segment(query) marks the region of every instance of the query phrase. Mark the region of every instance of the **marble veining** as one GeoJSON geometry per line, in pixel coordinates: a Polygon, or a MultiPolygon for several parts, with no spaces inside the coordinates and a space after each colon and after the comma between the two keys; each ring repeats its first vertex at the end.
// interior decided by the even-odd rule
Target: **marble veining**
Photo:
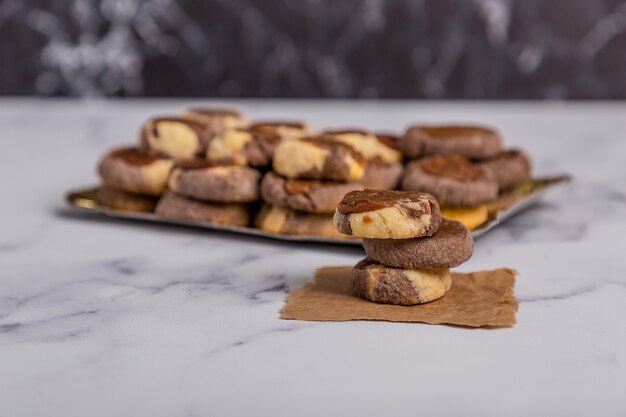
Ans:
{"type": "Polygon", "coordinates": [[[626,279],[624,257],[626,245],[626,136],[625,104],[615,103],[542,104],[538,103],[402,102],[240,101],[221,103],[240,106],[254,118],[307,118],[316,127],[363,126],[370,129],[399,131],[412,121],[470,121],[492,124],[501,130],[510,146],[524,146],[534,158],[537,175],[570,172],[575,181],[546,195],[543,202],[478,239],[474,257],[458,270],[465,271],[510,267],[519,271],[516,293],[521,303],[516,327],[496,331],[378,322],[317,323],[279,320],[279,311],[288,292],[307,283],[319,266],[352,265],[364,256],[360,248],[288,243],[201,230],[118,221],[73,212],[63,205],[64,191],[96,182],[94,167],[98,157],[110,146],[136,141],[137,125],[148,115],[175,111],[187,104],[180,101],[64,101],[4,99],[0,101],[0,136],[5,144],[0,170],[4,191],[0,207],[0,385],[0,416],[61,415],[65,416],[342,415],[519,415],[622,416],[626,406],[622,391],[626,377],[626,279]]]}

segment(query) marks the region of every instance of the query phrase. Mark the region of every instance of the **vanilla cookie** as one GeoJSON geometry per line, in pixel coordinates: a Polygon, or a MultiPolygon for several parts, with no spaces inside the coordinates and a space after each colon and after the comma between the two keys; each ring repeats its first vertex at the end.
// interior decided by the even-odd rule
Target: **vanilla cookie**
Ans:
{"type": "Polygon", "coordinates": [[[493,157],[499,153],[502,141],[499,133],[492,129],[479,126],[445,125],[437,126],[425,126],[419,125],[408,128],[400,143],[400,147],[405,157],[411,159],[417,158],[422,156],[459,154],[469,159],[483,159],[493,157]]]}
{"type": "Polygon", "coordinates": [[[523,183],[531,178],[531,165],[529,157],[524,151],[515,149],[501,152],[496,156],[490,159],[481,162],[480,164],[490,170],[495,176],[500,191],[509,190],[523,183]]]}
{"type": "Polygon", "coordinates": [[[357,182],[339,183],[305,180],[287,179],[269,171],[263,178],[260,189],[263,200],[268,203],[273,205],[290,208],[296,210],[313,213],[325,213],[332,214],[340,201],[348,192],[363,189],[363,185],[357,182]]]}
{"type": "Polygon", "coordinates": [[[206,156],[209,161],[246,165],[259,168],[271,165],[275,149],[281,141],[281,137],[274,133],[267,131],[258,131],[246,128],[247,129],[234,129],[228,130],[217,136],[210,142],[206,156]]]}
{"type": "Polygon", "coordinates": [[[402,239],[363,239],[363,246],[368,257],[375,262],[391,267],[421,269],[452,268],[460,265],[469,259],[473,253],[474,243],[468,228],[461,223],[443,218],[440,226],[436,233],[429,237],[402,239]]]}
{"type": "Polygon", "coordinates": [[[461,206],[474,206],[493,201],[498,195],[498,186],[493,174],[489,169],[474,163],[459,155],[450,156],[435,156],[413,161],[407,164],[401,186],[403,190],[419,191],[432,194],[442,205],[461,206]]]}
{"type": "Polygon", "coordinates": [[[268,205],[264,205],[256,217],[255,223],[256,227],[267,232],[281,234],[299,235],[316,236],[334,238],[346,238],[335,229],[332,220],[332,215],[328,214],[307,213],[297,211],[287,208],[268,205]]]}
{"type": "Polygon", "coordinates": [[[114,210],[134,212],[153,212],[158,200],[158,197],[130,193],[105,186],[99,188],[97,193],[100,203],[107,208],[114,210]]]}
{"type": "Polygon", "coordinates": [[[439,227],[441,220],[439,205],[436,199],[430,194],[418,192],[406,192],[386,190],[365,190],[363,191],[354,191],[347,194],[338,205],[334,217],[334,222],[339,232],[357,237],[387,239],[402,239],[434,235],[439,227]]]}
{"type": "Polygon", "coordinates": [[[196,121],[182,117],[160,117],[147,120],[141,128],[140,141],[141,150],[147,153],[174,158],[190,158],[204,154],[211,139],[211,135],[206,132],[205,125],[196,121]]]}
{"type": "Polygon", "coordinates": [[[163,193],[167,187],[168,177],[173,165],[173,161],[162,157],[145,155],[134,148],[118,148],[107,153],[102,159],[99,164],[98,170],[101,180],[104,185],[115,189],[132,193],[150,195],[159,195],[163,193]]]}
{"type": "Polygon", "coordinates": [[[413,305],[426,303],[441,298],[451,288],[452,280],[449,269],[406,269],[390,267],[374,263],[368,259],[363,259],[351,270],[353,295],[378,303],[401,305],[413,305]]]}
{"type": "Polygon", "coordinates": [[[316,138],[307,138],[298,140],[284,141],[277,147],[274,156],[273,167],[275,172],[285,177],[291,178],[345,182],[357,180],[363,177],[365,166],[365,160],[362,155],[355,151],[349,146],[342,143],[316,138]]]}
{"type": "Polygon", "coordinates": [[[235,203],[218,203],[202,201],[188,198],[171,191],[167,191],[160,199],[155,210],[155,214],[164,218],[205,222],[224,225],[247,226],[250,222],[250,209],[247,204],[235,203]]]}
{"type": "Polygon", "coordinates": [[[212,138],[230,129],[245,128],[249,123],[248,119],[238,111],[233,109],[205,107],[193,107],[188,109],[183,113],[182,117],[186,119],[195,121],[204,125],[205,132],[208,138],[212,138]]]}
{"type": "Polygon", "coordinates": [[[177,161],[169,179],[169,188],[179,194],[196,199],[215,202],[240,203],[255,202],[259,197],[259,182],[261,175],[259,171],[253,168],[243,166],[218,164],[205,160],[191,160],[177,161]]]}

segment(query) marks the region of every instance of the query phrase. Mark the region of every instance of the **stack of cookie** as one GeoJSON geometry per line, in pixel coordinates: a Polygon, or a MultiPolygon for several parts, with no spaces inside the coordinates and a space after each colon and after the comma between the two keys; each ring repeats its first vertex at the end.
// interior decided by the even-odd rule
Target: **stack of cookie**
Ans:
{"type": "Polygon", "coordinates": [[[342,143],[321,138],[304,138],[284,141],[276,148],[273,159],[273,171],[265,174],[260,187],[260,194],[265,203],[256,219],[257,227],[268,232],[288,234],[307,234],[330,237],[340,237],[333,225],[332,216],[338,203],[347,192],[364,188],[362,184],[358,182],[363,176],[365,168],[365,160],[362,155],[355,151],[349,146],[342,143]]]}
{"type": "Polygon", "coordinates": [[[530,178],[530,161],[521,151],[502,151],[502,139],[498,132],[488,128],[477,126],[420,126],[410,127],[400,142],[400,147],[405,157],[410,160],[406,166],[401,185],[402,190],[427,192],[433,194],[442,205],[441,209],[444,217],[461,221],[472,230],[487,220],[490,213],[503,207],[503,196],[530,178]]]}
{"type": "Polygon", "coordinates": [[[469,231],[462,223],[442,218],[437,200],[430,194],[418,192],[384,191],[365,190],[348,193],[338,205],[334,218],[337,230],[344,234],[362,238],[367,257],[356,265],[352,271],[353,289],[355,295],[375,302],[402,305],[412,305],[425,303],[441,298],[451,287],[451,277],[449,269],[460,265],[471,257],[473,250],[473,241],[469,231]]]}

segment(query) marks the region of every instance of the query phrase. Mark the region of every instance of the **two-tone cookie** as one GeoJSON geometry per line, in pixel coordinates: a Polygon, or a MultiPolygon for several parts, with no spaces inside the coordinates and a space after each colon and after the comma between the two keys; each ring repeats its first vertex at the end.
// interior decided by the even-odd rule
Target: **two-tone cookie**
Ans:
{"type": "Polygon", "coordinates": [[[250,125],[250,130],[269,133],[279,136],[282,140],[289,140],[302,138],[311,136],[315,134],[315,132],[307,123],[299,121],[259,121],[261,122],[256,122],[250,125]]]}
{"type": "Polygon", "coordinates": [[[206,107],[193,107],[186,110],[182,115],[183,118],[195,121],[204,125],[205,131],[208,138],[212,138],[219,134],[229,129],[244,128],[249,124],[248,119],[240,112],[234,109],[206,107]]]}
{"type": "Polygon", "coordinates": [[[195,221],[206,222],[216,224],[242,226],[247,226],[250,222],[251,213],[249,205],[240,203],[217,203],[197,200],[183,196],[172,191],[167,191],[160,199],[155,209],[155,214],[161,217],[171,219],[195,221]]]}
{"type": "Polygon", "coordinates": [[[259,182],[261,175],[259,171],[253,168],[236,165],[225,165],[199,159],[177,161],[169,179],[169,188],[179,194],[196,199],[216,202],[241,203],[255,202],[259,197],[259,182]]]}
{"type": "Polygon", "coordinates": [[[496,131],[487,127],[477,126],[448,125],[434,126],[418,125],[409,128],[402,139],[400,145],[402,152],[406,158],[412,159],[424,156],[437,155],[450,155],[457,154],[470,159],[482,159],[494,157],[500,152],[502,140],[500,134],[496,131]]]}
{"type": "Polygon", "coordinates": [[[280,136],[272,132],[255,130],[250,128],[243,129],[234,129],[228,130],[213,138],[208,147],[206,157],[209,161],[251,166],[260,168],[269,166],[272,162],[275,150],[282,140],[280,136]]]}
{"type": "Polygon", "coordinates": [[[413,305],[426,303],[441,298],[451,287],[452,281],[449,269],[418,269],[396,268],[377,264],[365,258],[357,264],[351,272],[353,293],[357,296],[378,303],[401,305],[413,305]]]}
{"type": "Polygon", "coordinates": [[[140,137],[140,146],[142,150],[147,153],[175,158],[190,158],[204,154],[211,139],[212,135],[207,132],[204,124],[194,120],[183,117],[176,117],[159,117],[150,119],[145,122],[141,128],[140,137]]]}
{"type": "Polygon", "coordinates": [[[261,209],[257,215],[255,221],[256,227],[267,232],[281,234],[305,235],[335,238],[339,238],[343,237],[334,227],[331,214],[308,213],[294,210],[288,208],[269,205],[265,204],[261,209]]]}
{"type": "Polygon", "coordinates": [[[102,183],[106,186],[131,193],[150,195],[157,196],[163,193],[167,187],[168,178],[173,165],[173,161],[163,157],[146,155],[135,148],[118,148],[107,153],[101,160],[99,164],[98,170],[102,183]]]}
{"type": "Polygon", "coordinates": [[[441,220],[440,209],[437,200],[430,194],[419,192],[405,192],[386,190],[366,190],[350,192],[343,198],[337,207],[334,217],[334,222],[337,230],[344,234],[364,238],[401,239],[434,235],[439,227],[441,220]]]}
{"type": "Polygon", "coordinates": [[[393,239],[363,239],[363,246],[368,257],[375,262],[389,266],[399,268],[426,269],[441,268],[452,268],[460,265],[469,259],[472,255],[474,246],[472,237],[467,227],[459,222],[443,218],[439,228],[432,236],[425,238],[393,239]]]}
{"type": "Polygon", "coordinates": [[[317,138],[307,138],[282,142],[275,150],[273,162],[273,168],[276,173],[288,178],[345,182],[359,180],[363,175],[365,167],[365,158],[349,146],[338,142],[317,138]]]}
{"type": "Polygon", "coordinates": [[[501,152],[494,157],[479,163],[488,169],[493,173],[498,185],[499,191],[509,190],[518,186],[531,178],[531,164],[530,159],[524,151],[517,149],[514,149],[501,152]]]}
{"type": "Polygon", "coordinates": [[[260,188],[261,196],[265,202],[273,205],[311,213],[334,213],[335,209],[344,196],[350,191],[363,189],[363,184],[355,182],[337,183],[320,181],[289,179],[280,176],[272,172],[268,172],[263,178],[260,188]]]}

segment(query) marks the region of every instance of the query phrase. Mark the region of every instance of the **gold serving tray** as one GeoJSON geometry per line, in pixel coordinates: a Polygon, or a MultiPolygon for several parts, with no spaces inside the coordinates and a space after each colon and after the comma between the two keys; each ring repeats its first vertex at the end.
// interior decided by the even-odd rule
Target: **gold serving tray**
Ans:
{"type": "MultiPolygon", "coordinates": [[[[155,223],[160,224],[178,225],[218,231],[222,231],[262,237],[284,241],[332,244],[357,246],[361,244],[360,239],[348,238],[332,238],[308,235],[292,235],[271,233],[252,227],[245,227],[213,224],[205,222],[164,218],[151,213],[144,213],[113,210],[103,206],[98,197],[98,187],[92,187],[70,192],[66,195],[66,199],[70,206],[82,211],[118,219],[123,219],[155,223]]],[[[570,175],[557,175],[556,176],[533,179],[523,185],[519,196],[509,204],[507,208],[492,214],[485,222],[472,231],[472,237],[477,238],[506,220],[537,203],[547,191],[555,186],[570,181],[570,175]]]]}

